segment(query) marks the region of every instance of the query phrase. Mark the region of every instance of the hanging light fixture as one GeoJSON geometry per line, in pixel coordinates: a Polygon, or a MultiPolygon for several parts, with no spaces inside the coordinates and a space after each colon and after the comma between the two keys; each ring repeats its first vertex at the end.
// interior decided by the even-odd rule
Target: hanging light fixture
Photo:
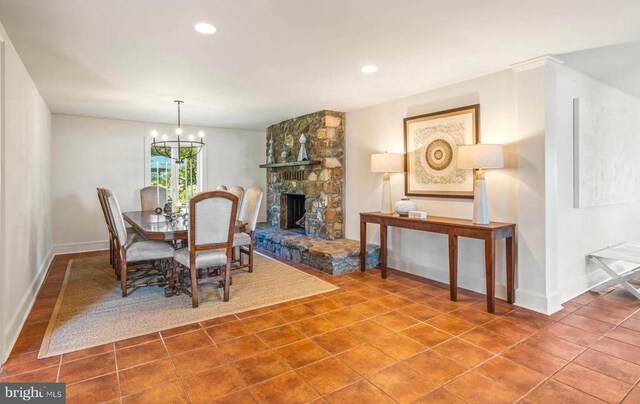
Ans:
{"type": "Polygon", "coordinates": [[[197,139],[193,134],[188,135],[186,140],[182,138],[183,134],[183,130],[181,127],[181,105],[184,101],[178,100],[173,101],[177,104],[177,117],[176,140],[172,140],[165,134],[158,140],[158,131],[152,131],[151,135],[153,139],[151,145],[155,154],[174,160],[179,164],[183,163],[185,158],[192,159],[196,157],[204,145],[204,132],[199,130],[197,139]],[[172,152],[173,148],[177,150],[177,157],[173,157],[172,152]],[[184,157],[181,153],[185,150],[189,151],[184,157]]]}

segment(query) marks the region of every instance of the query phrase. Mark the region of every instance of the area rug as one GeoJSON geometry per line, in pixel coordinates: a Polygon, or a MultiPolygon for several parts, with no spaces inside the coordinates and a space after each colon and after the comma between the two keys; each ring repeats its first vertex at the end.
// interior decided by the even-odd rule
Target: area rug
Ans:
{"type": "Polygon", "coordinates": [[[147,287],[136,290],[126,298],[122,298],[120,288],[107,257],[98,257],[75,259],[69,262],[63,285],[45,335],[38,357],[44,358],[104,344],[205,320],[293,300],[331,291],[337,289],[334,285],[275,260],[256,253],[253,273],[234,271],[229,302],[222,302],[222,291],[212,284],[199,287],[200,306],[192,309],[191,299],[187,294],[166,298],[162,287],[147,287]]]}

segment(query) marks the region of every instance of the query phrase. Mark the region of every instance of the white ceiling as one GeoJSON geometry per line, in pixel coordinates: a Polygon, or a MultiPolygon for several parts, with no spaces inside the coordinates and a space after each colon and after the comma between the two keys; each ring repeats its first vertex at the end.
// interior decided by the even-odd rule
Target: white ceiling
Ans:
{"type": "Polygon", "coordinates": [[[602,82],[606,83],[640,99],[640,41],[622,44],[568,53],[558,56],[568,66],[602,82]]]}
{"type": "Polygon", "coordinates": [[[556,54],[632,41],[640,39],[640,0],[592,0],[223,0],[0,0],[0,19],[52,111],[58,113],[170,123],[175,121],[174,98],[184,99],[183,120],[185,124],[258,129],[288,118],[322,109],[350,110],[394,99],[507,68],[510,64],[547,53],[556,54]],[[219,29],[214,36],[204,36],[193,31],[194,23],[207,20],[219,29]],[[363,64],[376,64],[380,71],[370,76],[359,72],[363,64]]]}

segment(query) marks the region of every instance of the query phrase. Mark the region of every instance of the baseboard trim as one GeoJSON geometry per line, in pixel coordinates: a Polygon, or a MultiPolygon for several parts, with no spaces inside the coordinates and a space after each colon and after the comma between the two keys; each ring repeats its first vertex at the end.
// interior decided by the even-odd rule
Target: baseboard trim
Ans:
{"type": "Polygon", "coordinates": [[[14,316],[8,323],[7,332],[7,349],[0,360],[0,364],[4,364],[13,349],[27,318],[31,311],[37,296],[52,265],[55,256],[53,246],[47,254],[37,273],[24,296],[19,304],[14,316]]]}
{"type": "Polygon", "coordinates": [[[107,239],[103,241],[97,241],[76,243],[60,244],[54,245],[53,250],[55,255],[74,253],[88,252],[93,251],[104,250],[109,248],[109,243],[107,239]]]}

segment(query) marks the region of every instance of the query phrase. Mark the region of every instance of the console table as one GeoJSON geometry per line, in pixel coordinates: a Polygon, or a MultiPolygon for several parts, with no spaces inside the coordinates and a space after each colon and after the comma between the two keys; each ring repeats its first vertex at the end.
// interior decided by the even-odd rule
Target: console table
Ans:
{"type": "Polygon", "coordinates": [[[492,222],[486,225],[477,225],[470,220],[442,217],[429,217],[425,219],[418,219],[402,217],[396,214],[383,214],[379,212],[360,213],[360,258],[361,270],[365,271],[366,234],[368,223],[380,225],[380,266],[382,278],[387,278],[387,228],[388,226],[448,235],[450,288],[450,297],[453,302],[457,299],[458,236],[485,240],[485,262],[487,301],[487,311],[491,313],[495,312],[495,249],[496,241],[504,238],[506,243],[507,301],[513,304],[515,296],[515,244],[514,240],[515,224],[492,222]]]}

